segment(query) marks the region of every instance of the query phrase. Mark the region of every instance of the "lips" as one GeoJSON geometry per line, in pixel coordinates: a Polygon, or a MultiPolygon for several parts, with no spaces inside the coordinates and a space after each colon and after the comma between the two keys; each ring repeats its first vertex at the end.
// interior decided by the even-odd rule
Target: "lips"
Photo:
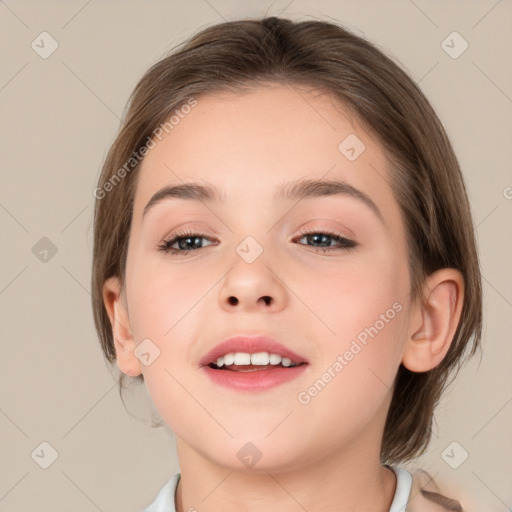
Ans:
{"type": "Polygon", "coordinates": [[[273,339],[265,336],[252,336],[238,335],[229,338],[216,346],[203,357],[200,361],[200,366],[204,367],[216,362],[218,358],[230,353],[246,353],[253,354],[263,352],[267,352],[270,354],[276,354],[289,359],[296,364],[307,363],[306,359],[302,356],[273,339]]]}

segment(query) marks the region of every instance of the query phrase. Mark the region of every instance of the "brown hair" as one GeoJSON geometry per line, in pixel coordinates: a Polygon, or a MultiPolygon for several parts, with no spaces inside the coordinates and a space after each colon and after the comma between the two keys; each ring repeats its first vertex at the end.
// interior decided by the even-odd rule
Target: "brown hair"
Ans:
{"type": "Polygon", "coordinates": [[[465,280],[465,297],[460,321],[447,355],[437,367],[428,372],[413,373],[401,365],[396,377],[394,391],[382,441],[381,460],[390,464],[408,460],[426,451],[431,434],[434,407],[466,357],[475,354],[480,342],[482,325],[482,302],[481,279],[472,218],[463,178],[451,144],[440,121],[429,102],[415,83],[397,64],[374,45],[342,27],[323,21],[294,22],[285,18],[270,17],[226,22],[206,28],[149,69],[136,86],[130,98],[124,123],[106,158],[96,191],[92,280],[92,295],[94,320],[106,359],[112,364],[116,357],[110,321],[103,303],[102,290],[106,278],[117,276],[123,284],[134,197],[140,161],[138,151],[152,139],[154,130],[191,99],[216,91],[228,90],[234,92],[268,83],[311,86],[329,93],[339,100],[381,144],[389,164],[391,185],[406,226],[412,299],[425,300],[420,295],[426,276],[438,269],[449,267],[460,270],[465,280]]]}

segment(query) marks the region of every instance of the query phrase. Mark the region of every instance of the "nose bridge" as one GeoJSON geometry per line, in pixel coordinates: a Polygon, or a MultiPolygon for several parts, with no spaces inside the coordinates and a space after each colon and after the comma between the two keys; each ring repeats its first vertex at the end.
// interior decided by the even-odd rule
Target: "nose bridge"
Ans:
{"type": "MultiPolygon", "coordinates": [[[[234,249],[237,256],[245,263],[251,265],[255,263],[259,263],[263,260],[267,261],[269,257],[273,257],[275,240],[274,241],[275,229],[273,229],[275,221],[272,217],[274,214],[271,208],[263,200],[259,203],[260,207],[247,207],[250,200],[248,197],[245,203],[239,203],[239,210],[237,215],[232,220],[230,227],[236,241],[234,249]]],[[[236,257],[234,263],[238,262],[236,257]]]]}

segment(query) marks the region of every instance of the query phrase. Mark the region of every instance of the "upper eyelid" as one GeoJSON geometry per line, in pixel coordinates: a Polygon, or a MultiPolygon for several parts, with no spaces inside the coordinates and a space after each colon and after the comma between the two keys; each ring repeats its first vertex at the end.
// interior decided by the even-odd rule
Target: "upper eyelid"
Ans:
{"type": "Polygon", "coordinates": [[[299,233],[294,237],[300,236],[304,236],[310,234],[322,233],[334,237],[338,237],[348,239],[354,238],[350,235],[347,235],[334,229],[313,227],[303,228],[299,229],[299,233]]]}

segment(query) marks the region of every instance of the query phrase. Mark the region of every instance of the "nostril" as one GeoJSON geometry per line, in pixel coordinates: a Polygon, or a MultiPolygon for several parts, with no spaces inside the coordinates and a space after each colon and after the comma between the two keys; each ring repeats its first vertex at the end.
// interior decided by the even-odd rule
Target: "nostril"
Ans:
{"type": "Polygon", "coordinates": [[[229,303],[232,305],[236,305],[238,303],[238,299],[232,296],[232,297],[229,298],[229,303]]]}

